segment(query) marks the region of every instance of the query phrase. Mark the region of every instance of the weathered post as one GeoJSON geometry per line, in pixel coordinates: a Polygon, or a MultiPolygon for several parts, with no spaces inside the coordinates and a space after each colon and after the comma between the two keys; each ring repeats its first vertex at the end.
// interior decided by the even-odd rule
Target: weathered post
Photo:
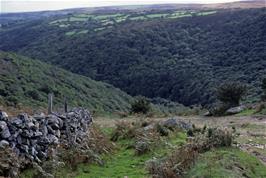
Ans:
{"type": "Polygon", "coordinates": [[[66,114],[68,110],[67,100],[65,96],[64,99],[64,110],[66,114]]]}
{"type": "Polygon", "coordinates": [[[52,114],[53,100],[53,95],[54,94],[50,93],[48,95],[48,114],[52,114]]]}

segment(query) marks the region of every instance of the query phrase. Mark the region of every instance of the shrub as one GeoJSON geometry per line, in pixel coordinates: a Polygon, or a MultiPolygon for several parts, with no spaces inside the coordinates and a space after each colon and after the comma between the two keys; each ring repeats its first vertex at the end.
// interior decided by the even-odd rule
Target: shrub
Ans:
{"type": "Polygon", "coordinates": [[[191,130],[190,128],[187,132],[187,136],[193,137],[194,135],[192,128],[191,130]]]}
{"type": "Polygon", "coordinates": [[[151,109],[151,105],[149,101],[144,97],[137,97],[135,101],[131,104],[131,112],[134,113],[141,113],[145,114],[149,112],[151,109]]]}
{"type": "Polygon", "coordinates": [[[31,91],[28,91],[25,93],[27,97],[28,96],[35,100],[40,100],[41,98],[40,93],[39,95],[38,91],[34,90],[29,90],[31,91]]]}
{"type": "Polygon", "coordinates": [[[17,177],[19,172],[20,167],[22,162],[13,151],[11,148],[7,147],[5,148],[0,148],[0,175],[6,177],[17,177]]]}
{"type": "Polygon", "coordinates": [[[141,155],[146,153],[150,151],[151,150],[150,145],[151,144],[147,141],[137,141],[135,144],[135,154],[137,155],[141,155]]]}
{"type": "Polygon", "coordinates": [[[184,177],[186,172],[193,164],[197,158],[199,154],[208,151],[213,148],[223,147],[227,147],[231,146],[233,138],[232,134],[226,130],[223,130],[215,128],[209,128],[207,134],[200,134],[198,135],[185,145],[182,146],[168,156],[164,158],[159,160],[155,159],[152,160],[147,163],[147,169],[152,175],[152,177],[169,178],[167,177],[175,178],[184,177]]]}
{"type": "Polygon", "coordinates": [[[266,115],[266,103],[260,103],[256,106],[255,111],[255,113],[259,114],[266,115]]]}
{"type": "Polygon", "coordinates": [[[163,126],[160,124],[156,124],[156,129],[158,133],[162,136],[168,136],[169,134],[169,133],[168,129],[164,126],[163,126]]]}
{"type": "Polygon", "coordinates": [[[218,87],[217,92],[217,96],[218,100],[219,100],[226,105],[230,107],[234,107],[239,105],[240,101],[243,97],[246,94],[247,90],[246,86],[240,83],[236,82],[227,82],[218,87]]]}
{"type": "Polygon", "coordinates": [[[135,137],[136,133],[136,127],[134,127],[132,123],[124,121],[121,121],[116,123],[116,128],[112,133],[111,137],[111,141],[116,141],[120,139],[132,138],[135,137]]]}
{"type": "Polygon", "coordinates": [[[8,96],[10,97],[6,97],[7,103],[9,106],[15,106],[16,108],[17,104],[18,106],[19,100],[16,96],[8,96]]]}
{"type": "Polygon", "coordinates": [[[225,114],[226,110],[230,108],[230,105],[225,103],[219,103],[211,107],[209,111],[212,116],[221,116],[225,114]]]}

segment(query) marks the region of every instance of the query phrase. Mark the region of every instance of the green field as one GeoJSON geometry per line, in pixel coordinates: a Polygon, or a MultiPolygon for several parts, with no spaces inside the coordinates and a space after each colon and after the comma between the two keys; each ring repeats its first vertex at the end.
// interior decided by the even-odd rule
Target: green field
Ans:
{"type": "MultiPolygon", "coordinates": [[[[99,27],[93,29],[94,32],[101,31],[105,29],[104,25],[105,26],[109,25],[113,25],[116,23],[120,23],[125,21],[126,20],[137,21],[150,20],[158,18],[173,19],[185,17],[190,17],[194,15],[199,16],[209,15],[212,14],[216,13],[216,11],[204,11],[200,12],[192,11],[187,11],[181,10],[183,11],[177,11],[166,13],[149,13],[149,12],[142,14],[144,13],[136,14],[124,14],[120,13],[112,14],[83,14],[85,13],[79,14],[75,14],[66,18],[55,20],[49,23],[51,25],[55,25],[62,28],[66,28],[78,23],[84,23],[90,21],[96,22],[99,26],[99,27]]],[[[67,31],[66,35],[69,36],[73,35],[72,33],[68,32],[67,31]]]]}

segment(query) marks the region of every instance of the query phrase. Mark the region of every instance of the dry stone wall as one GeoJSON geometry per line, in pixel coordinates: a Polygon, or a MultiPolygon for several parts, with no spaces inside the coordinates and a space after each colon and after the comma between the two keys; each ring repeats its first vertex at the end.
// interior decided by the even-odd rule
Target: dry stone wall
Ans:
{"type": "Polygon", "coordinates": [[[29,116],[26,114],[21,114],[14,118],[9,118],[5,112],[0,112],[0,149],[8,147],[12,149],[19,157],[24,157],[35,162],[42,162],[42,160],[48,157],[50,152],[52,148],[57,146],[60,144],[67,144],[73,146],[83,142],[82,141],[84,137],[87,133],[88,128],[92,122],[92,117],[89,111],[85,109],[81,108],[76,108],[69,112],[62,114],[53,114],[47,115],[41,114],[39,115],[29,116]]]}

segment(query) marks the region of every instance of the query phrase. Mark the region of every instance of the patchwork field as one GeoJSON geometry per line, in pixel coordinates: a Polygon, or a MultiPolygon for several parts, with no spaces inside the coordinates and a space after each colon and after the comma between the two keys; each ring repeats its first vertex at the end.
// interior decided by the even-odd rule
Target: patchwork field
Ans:
{"type": "Polygon", "coordinates": [[[86,23],[92,23],[97,25],[91,29],[92,31],[96,32],[104,30],[108,28],[112,28],[115,24],[121,23],[127,21],[138,21],[157,19],[163,18],[166,19],[173,19],[185,17],[200,16],[215,14],[218,11],[211,10],[205,11],[183,10],[179,10],[177,11],[162,12],[154,13],[150,12],[132,13],[126,13],[104,14],[92,14],[88,13],[76,14],[70,15],[65,18],[59,19],[49,22],[50,25],[59,27],[60,28],[67,28],[72,27],[72,29],[78,25],[78,29],[66,32],[65,35],[69,36],[87,33],[86,29],[81,29],[86,26],[86,23]],[[82,33],[78,32],[81,31],[82,33]]]}

